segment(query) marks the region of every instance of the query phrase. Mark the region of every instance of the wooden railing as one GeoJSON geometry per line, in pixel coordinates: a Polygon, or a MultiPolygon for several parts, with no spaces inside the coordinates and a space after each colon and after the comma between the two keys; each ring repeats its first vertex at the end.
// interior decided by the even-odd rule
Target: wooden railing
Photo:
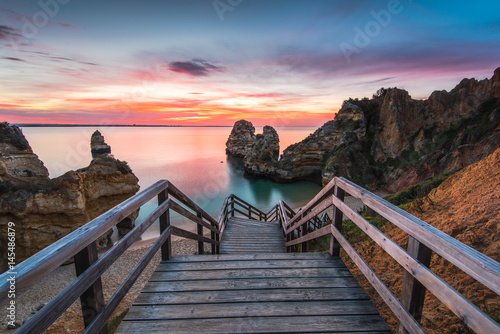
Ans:
{"type": "Polygon", "coordinates": [[[230,217],[235,217],[236,212],[241,215],[250,219],[254,219],[262,221],[269,221],[268,218],[276,218],[275,207],[271,209],[268,213],[265,213],[254,206],[248,203],[234,194],[232,194],[225,198],[217,220],[217,223],[219,227],[219,236],[221,241],[227,223],[230,217]]]}
{"type": "Polygon", "coordinates": [[[488,257],[366,190],[343,178],[334,178],[320,193],[296,214],[292,216],[285,204],[280,202],[277,211],[287,239],[286,244],[288,252],[300,244],[300,251],[305,251],[307,242],[325,235],[331,235],[330,251],[332,255],[339,255],[340,247],[344,250],[372,285],[399,320],[397,333],[425,333],[420,323],[426,289],[439,299],[475,332],[485,334],[500,333],[500,326],[488,316],[429,269],[431,254],[435,252],[496,293],[500,295],[500,264],[488,257]],[[405,269],[401,299],[396,298],[382,281],[349,243],[342,234],[343,214],[354,223],[405,269]],[[409,234],[408,250],[405,250],[370,223],[343,201],[345,192],[359,199],[367,206],[409,234]],[[330,208],[333,208],[332,224],[315,229],[306,228],[310,222],[330,208]]]}
{"type": "MultiPolygon", "coordinates": [[[[171,236],[174,235],[198,241],[198,253],[203,254],[204,243],[212,244],[212,254],[219,253],[220,235],[218,222],[168,181],[162,180],[125,201],[16,266],[12,271],[16,272],[16,294],[19,295],[62,264],[74,257],[77,278],[72,282],[21,327],[15,333],[43,333],[67,309],[80,297],[85,326],[85,333],[107,333],[106,323],[116,308],[157,252],[161,248],[162,260],[169,260],[172,254],[171,236]],[[105,304],[102,288],[101,276],[158,218],[160,225],[160,236],[154,243],[109,300],[105,304]],[[96,240],[123,219],[155,197],[158,197],[158,207],[106,252],[98,258],[96,240]],[[170,225],[170,209],[197,224],[197,234],[170,225]],[[210,231],[210,238],[204,236],[204,229],[210,231]]],[[[0,303],[6,302],[9,288],[8,272],[0,275],[0,303]]]]}

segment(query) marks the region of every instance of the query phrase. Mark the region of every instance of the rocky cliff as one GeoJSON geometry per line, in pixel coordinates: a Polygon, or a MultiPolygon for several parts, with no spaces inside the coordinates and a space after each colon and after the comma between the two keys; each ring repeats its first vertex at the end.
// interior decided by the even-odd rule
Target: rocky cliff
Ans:
{"type": "MultiPolygon", "coordinates": [[[[34,153],[20,129],[6,123],[0,123],[0,228],[6,232],[8,222],[14,222],[16,233],[16,259],[17,263],[32,255],[133,195],[139,190],[138,180],[125,162],[120,161],[107,154],[92,160],[89,166],[77,171],[70,171],[57,178],[50,179],[47,169],[34,153]]],[[[132,227],[138,212],[121,221],[119,232],[125,233],[132,227]]],[[[0,253],[2,257],[2,266],[5,270],[6,242],[6,233],[3,233],[0,242],[0,253]]],[[[101,240],[101,245],[107,244],[110,234],[110,230],[101,240]]]]}
{"type": "Polygon", "coordinates": [[[383,189],[394,192],[438,174],[461,169],[491,154],[500,144],[500,68],[495,71],[492,78],[479,81],[475,79],[463,79],[452,91],[436,91],[426,100],[413,100],[408,92],[397,88],[381,89],[370,99],[352,99],[345,102],[333,120],[326,123],[304,140],[285,149],[280,159],[267,168],[265,175],[277,181],[285,182],[302,179],[307,179],[326,184],[335,176],[344,176],[365,187],[383,189]]]}

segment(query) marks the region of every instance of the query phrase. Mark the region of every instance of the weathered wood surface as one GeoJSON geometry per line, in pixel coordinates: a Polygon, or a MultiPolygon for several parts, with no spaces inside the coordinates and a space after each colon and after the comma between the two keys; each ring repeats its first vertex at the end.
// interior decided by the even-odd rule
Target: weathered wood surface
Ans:
{"type": "Polygon", "coordinates": [[[274,253],[285,252],[285,239],[278,223],[263,222],[256,220],[244,219],[236,217],[231,217],[226,225],[222,241],[220,247],[220,254],[250,253],[274,253]]]}
{"type": "Polygon", "coordinates": [[[489,288],[496,293],[500,295],[500,264],[492,259],[428,224],[405,211],[351,182],[343,178],[337,178],[336,183],[349,193],[358,198],[365,204],[428,247],[489,288]]]}
{"type": "Polygon", "coordinates": [[[236,333],[240,332],[269,333],[309,333],[313,332],[336,333],[358,332],[391,333],[367,296],[339,258],[325,253],[312,253],[292,254],[280,253],[260,254],[234,254],[210,256],[181,256],[162,262],[135,302],[116,333],[160,332],[179,333],[236,333]]]}

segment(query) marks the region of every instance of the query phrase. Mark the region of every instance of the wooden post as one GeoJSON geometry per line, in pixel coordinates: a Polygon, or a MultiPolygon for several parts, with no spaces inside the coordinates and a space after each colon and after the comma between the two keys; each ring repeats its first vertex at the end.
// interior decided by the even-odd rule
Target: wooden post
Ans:
{"type": "Polygon", "coordinates": [[[234,198],[232,198],[231,207],[231,216],[233,217],[235,216],[234,205],[235,207],[234,202],[235,201],[234,198]]]}
{"type": "MultiPolygon", "coordinates": [[[[162,260],[164,261],[168,260],[172,258],[171,236],[169,236],[161,248],[162,260]]],[[[159,218],[160,230],[160,235],[170,226],[170,222],[169,209],[167,209],[159,218]]],[[[158,194],[158,205],[160,205],[168,199],[168,191],[169,190],[165,189],[158,194]]]]}
{"type": "Polygon", "coordinates": [[[251,206],[249,206],[248,209],[248,218],[251,219],[252,213],[251,206]]]}
{"type": "MultiPolygon", "coordinates": [[[[99,311],[105,304],[103,293],[101,277],[99,277],[91,287],[80,296],[84,325],[86,327],[90,324],[99,311]]],[[[95,241],[74,256],[76,275],[79,276],[98,259],[98,255],[96,241],[95,241]]],[[[107,334],[108,332],[107,326],[104,326],[99,333],[102,334],[107,334]]]]}
{"type": "MultiPolygon", "coordinates": [[[[215,249],[215,253],[212,255],[219,254],[220,252],[220,246],[218,245],[216,245],[215,249]]],[[[215,237],[217,242],[220,242],[220,234],[218,233],[216,233],[215,237]]],[[[220,228],[219,231],[220,233],[220,228]]]]}
{"type": "MultiPolygon", "coordinates": [[[[198,254],[200,255],[204,254],[204,244],[202,241],[198,241],[198,254]]],[[[199,224],[197,224],[197,232],[199,236],[203,236],[203,226],[199,224]]],[[[201,220],[202,218],[202,217],[201,213],[198,213],[197,215],[201,220]]]]}
{"type": "MultiPolygon", "coordinates": [[[[401,298],[401,302],[403,305],[415,319],[416,321],[420,323],[422,315],[426,289],[422,284],[406,271],[405,270],[403,282],[401,298]]],[[[432,254],[432,250],[427,247],[411,236],[409,236],[407,252],[421,262],[424,266],[429,267],[432,254]]],[[[408,332],[399,321],[396,328],[396,334],[407,334],[408,332]]]]}
{"type": "MultiPolygon", "coordinates": [[[[215,255],[216,253],[216,246],[215,244],[211,244],[211,251],[212,255],[215,255]]],[[[217,236],[216,232],[212,231],[211,232],[211,238],[212,240],[216,240],[216,234],[217,236]]],[[[216,227],[216,225],[214,224],[212,224],[212,227],[216,227]]]]}
{"type": "MultiPolygon", "coordinates": [[[[334,210],[333,214],[332,223],[341,233],[342,231],[342,226],[343,214],[341,210],[335,207],[334,210]]],[[[340,245],[336,239],[332,236],[331,235],[330,246],[330,252],[332,256],[339,256],[340,254],[340,245]]],[[[344,190],[336,185],[334,189],[334,195],[342,201],[344,200],[344,196],[345,196],[344,190]]]]}

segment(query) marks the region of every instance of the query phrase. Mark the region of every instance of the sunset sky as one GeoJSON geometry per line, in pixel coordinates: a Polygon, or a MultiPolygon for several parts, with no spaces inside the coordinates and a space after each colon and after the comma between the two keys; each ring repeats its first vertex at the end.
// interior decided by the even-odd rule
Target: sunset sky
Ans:
{"type": "Polygon", "coordinates": [[[318,126],[333,118],[344,100],[350,97],[369,97],[381,87],[399,87],[408,90],[413,98],[427,98],[433,90],[452,89],[463,77],[490,78],[500,63],[500,1],[434,1],[271,0],[108,0],[2,0],[0,7],[0,121],[18,123],[142,124],[231,125],[242,117],[258,125],[318,126]]]}

